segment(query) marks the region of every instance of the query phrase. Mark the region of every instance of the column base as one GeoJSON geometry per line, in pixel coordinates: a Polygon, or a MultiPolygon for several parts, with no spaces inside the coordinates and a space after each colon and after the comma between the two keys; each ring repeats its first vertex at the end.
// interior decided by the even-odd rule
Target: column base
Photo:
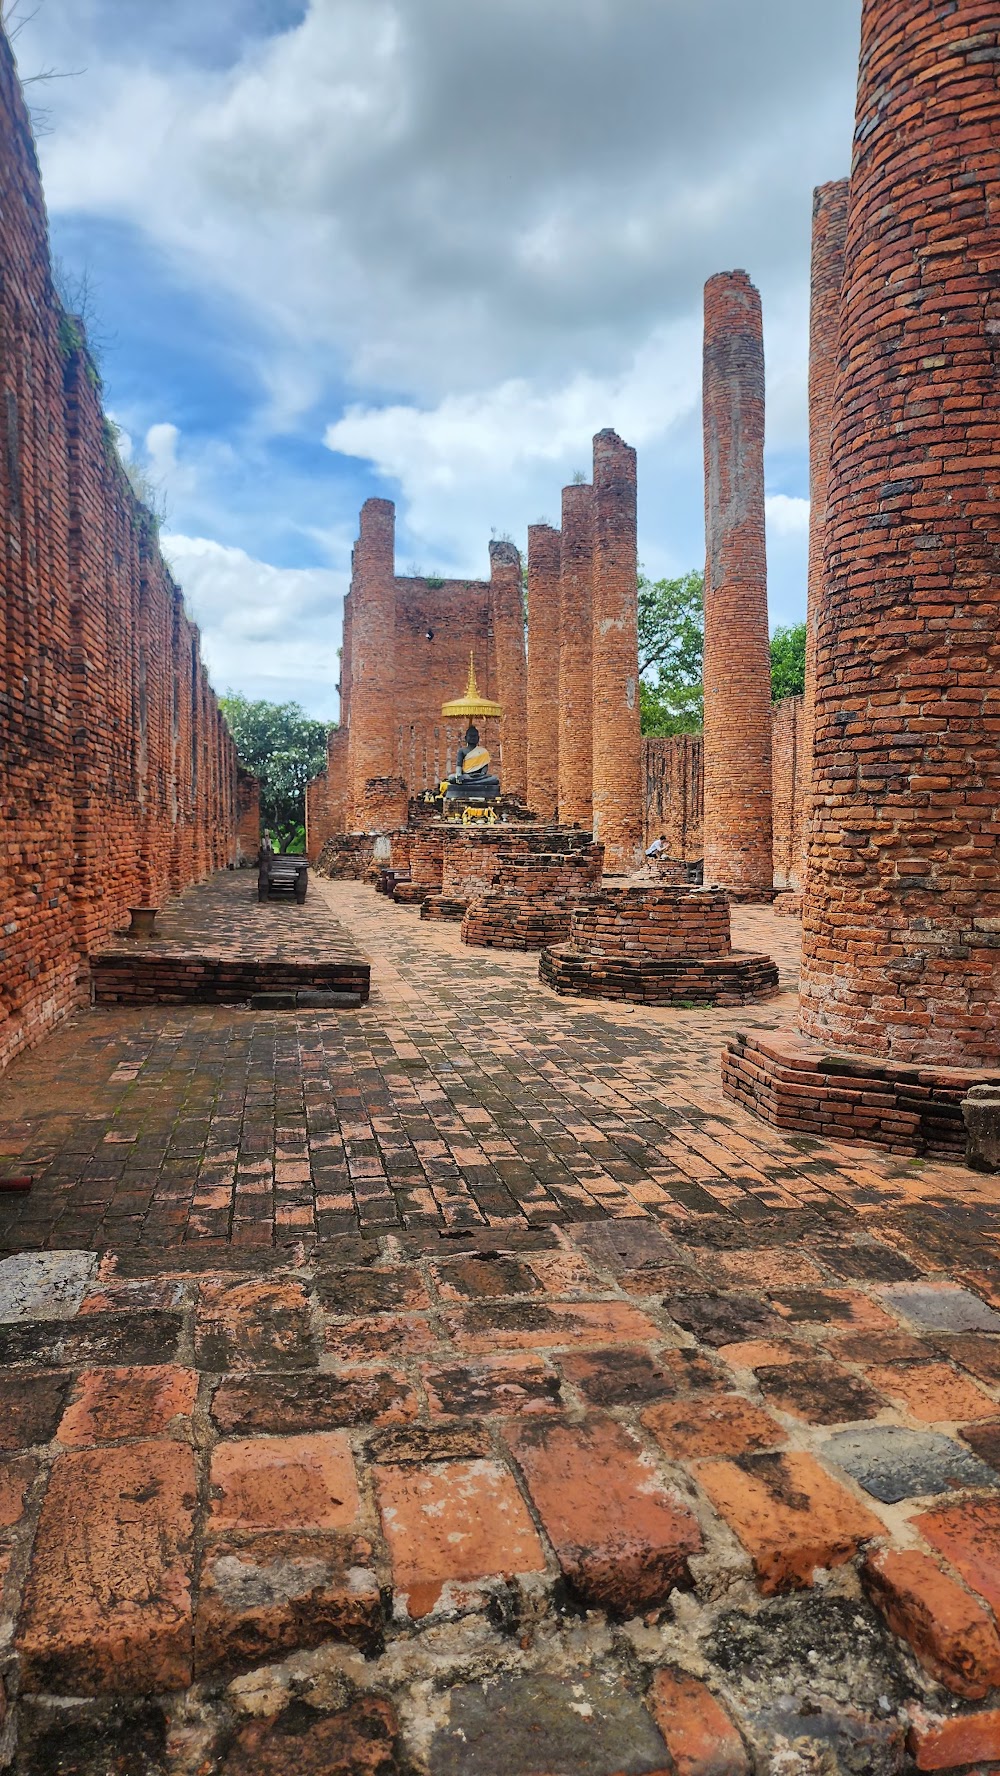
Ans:
{"type": "Polygon", "coordinates": [[[432,884],[411,882],[397,883],[394,889],[392,897],[396,904],[421,906],[427,898],[438,891],[432,884]]]}
{"type": "Polygon", "coordinates": [[[1000,1083],[1000,1072],[897,1063],[865,1055],[828,1051],[819,1043],[790,1031],[738,1032],[722,1052],[723,1094],[776,1127],[821,1138],[870,1142],[907,1156],[927,1156],[965,1162],[966,1133],[961,1104],[973,1084],[1000,1083]]]}
{"type": "Polygon", "coordinates": [[[420,916],[422,920],[435,921],[460,922],[464,917],[470,903],[466,900],[447,897],[440,893],[432,893],[421,903],[420,916]]]}
{"type": "Polygon", "coordinates": [[[561,942],[569,937],[575,901],[567,897],[546,899],[530,895],[495,894],[479,897],[471,903],[462,924],[462,941],[470,946],[530,951],[561,942]]]}
{"type": "Polygon", "coordinates": [[[769,956],[736,952],[724,956],[663,958],[644,956],[636,958],[587,954],[566,944],[543,948],[538,969],[541,980],[559,994],[626,1001],[639,1004],[689,1007],[746,1005],[773,997],[779,989],[778,969],[769,956]]]}

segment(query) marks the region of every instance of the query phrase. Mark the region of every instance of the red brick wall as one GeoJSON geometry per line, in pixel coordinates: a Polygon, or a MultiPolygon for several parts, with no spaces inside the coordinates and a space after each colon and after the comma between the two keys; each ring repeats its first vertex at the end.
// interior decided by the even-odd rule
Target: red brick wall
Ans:
{"type": "Polygon", "coordinates": [[[764,483],[764,359],[760,296],[745,271],[711,277],[706,286],[703,397],[706,505],[705,639],[704,658],[705,882],[742,889],[768,889],[772,886],[771,693],[766,570],[764,483]]]}
{"type": "Polygon", "coordinates": [[[702,741],[700,735],[680,735],[667,737],[645,737],[642,744],[645,803],[644,843],[648,845],[661,834],[665,835],[667,855],[672,858],[695,862],[703,856],[703,798],[702,741]]]}
{"type": "Polygon", "coordinates": [[[593,566],[593,486],[574,484],[563,489],[560,570],[559,742],[558,814],[561,823],[590,829],[593,816],[593,670],[592,665],[593,629],[592,580],[593,566]]]}
{"type": "MultiPolygon", "coordinates": [[[[810,518],[807,612],[805,699],[803,715],[803,748],[811,756],[813,741],[815,705],[815,655],[817,626],[822,605],[825,571],[825,527],[834,396],[847,222],[849,183],[846,179],[821,186],[814,191],[812,244],[809,377],[810,518]]],[[[807,862],[808,819],[803,822],[803,853],[799,873],[804,882],[807,862]]]]}
{"type": "Polygon", "coordinates": [[[237,833],[236,840],[237,862],[251,864],[256,862],[261,845],[260,780],[240,766],[237,771],[236,794],[237,833]]]}
{"type": "Polygon", "coordinates": [[[99,381],[78,323],[63,314],[53,290],[44,206],[30,130],[9,47],[0,32],[0,727],[0,1064],[42,1036],[85,992],[88,952],[126,919],[129,905],[158,901],[236,854],[236,757],[201,671],[197,637],[158,549],[153,521],[131,492],[101,410],[99,381]]]}
{"type": "Polygon", "coordinates": [[[856,136],[850,196],[826,534],[827,575],[816,649],[816,793],[804,922],[802,1028],[819,1041],[897,1060],[967,1066],[1000,1061],[1000,821],[1000,643],[997,620],[1000,506],[997,496],[997,446],[1000,433],[1000,269],[997,234],[997,55],[1000,48],[996,0],[865,0],[856,136]]]}
{"type": "Polygon", "coordinates": [[[772,707],[772,758],[773,878],[774,886],[799,891],[802,885],[802,862],[806,808],[808,804],[809,760],[806,748],[804,697],[788,697],[772,707]]]}
{"type": "Polygon", "coordinates": [[[593,612],[593,833],[605,846],[608,873],[630,872],[639,864],[642,849],[643,799],[638,671],[636,514],[636,452],[609,429],[594,437],[594,538],[592,584],[593,612]]]}
{"type": "MultiPolygon", "coordinates": [[[[406,780],[412,796],[437,787],[440,781],[457,767],[457,754],[466,724],[441,718],[441,704],[464,693],[468,678],[470,656],[474,656],[478,685],[484,696],[497,697],[493,650],[489,583],[480,581],[449,581],[429,586],[425,578],[396,578],[396,660],[394,704],[396,729],[395,770],[406,780]]],[[[499,767],[500,742],[498,721],[484,720],[478,723],[482,742],[491,750],[495,767],[499,767]]]]}
{"type": "Polygon", "coordinates": [[[527,803],[541,819],[554,820],[557,814],[559,790],[559,694],[561,537],[559,531],[546,524],[529,526],[528,539],[527,768],[527,803]]]}

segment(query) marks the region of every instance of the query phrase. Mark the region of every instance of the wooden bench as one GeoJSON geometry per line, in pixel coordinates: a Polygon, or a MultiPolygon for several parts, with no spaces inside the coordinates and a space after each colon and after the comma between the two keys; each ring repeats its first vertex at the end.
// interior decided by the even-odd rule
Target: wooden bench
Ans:
{"type": "Polygon", "coordinates": [[[262,902],[272,897],[293,897],[301,905],[306,899],[308,883],[308,862],[305,856],[298,854],[283,854],[262,850],[260,854],[258,876],[258,901],[262,902]]]}

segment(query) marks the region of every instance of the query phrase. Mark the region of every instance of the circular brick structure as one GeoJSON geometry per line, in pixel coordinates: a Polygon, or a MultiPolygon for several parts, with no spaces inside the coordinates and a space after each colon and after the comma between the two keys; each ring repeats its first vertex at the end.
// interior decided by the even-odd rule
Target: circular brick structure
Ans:
{"type": "Polygon", "coordinates": [[[542,949],[539,977],[557,993],[651,1004],[738,1005],[769,997],[778,989],[778,969],[768,956],[731,952],[729,901],[724,892],[703,889],[626,887],[585,897],[573,908],[568,942],[542,949]]]}
{"type": "Polygon", "coordinates": [[[442,883],[444,828],[441,823],[419,827],[410,834],[409,856],[410,882],[397,884],[393,897],[397,904],[412,904],[421,905],[428,896],[440,892],[442,883]]]}
{"type": "Polygon", "coordinates": [[[520,888],[523,879],[510,873],[512,866],[531,868],[530,859],[543,856],[579,859],[577,880],[581,888],[599,880],[603,848],[595,847],[590,833],[573,829],[528,825],[467,827],[459,826],[443,828],[443,867],[440,893],[423,904],[421,916],[430,919],[462,919],[471,902],[505,882],[520,888]]]}
{"type": "Polygon", "coordinates": [[[742,898],[767,897],[773,886],[771,667],[768,629],[764,481],[765,384],[761,300],[745,271],[716,275],[706,284],[703,397],[707,558],[704,594],[704,881],[731,889],[742,898]]]}
{"type": "Polygon", "coordinates": [[[497,891],[473,899],[463,919],[462,941],[473,946],[530,950],[568,938],[573,908],[581,895],[592,893],[602,880],[604,846],[592,843],[584,847],[527,854],[515,854],[501,859],[496,880],[497,891]]]}
{"type": "Polygon", "coordinates": [[[957,1066],[1000,1061],[1000,823],[1000,642],[997,618],[1000,511],[997,446],[1000,433],[1000,245],[996,230],[997,0],[866,0],[826,524],[827,562],[816,647],[815,810],[804,921],[801,1030],[824,1043],[896,1060],[957,1066]]]}

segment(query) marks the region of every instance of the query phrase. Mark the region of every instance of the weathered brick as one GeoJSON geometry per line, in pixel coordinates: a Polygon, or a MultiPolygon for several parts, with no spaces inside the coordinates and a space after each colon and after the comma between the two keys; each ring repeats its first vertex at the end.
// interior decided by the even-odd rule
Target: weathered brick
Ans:
{"type": "Polygon", "coordinates": [[[776,1447],[786,1441],[786,1434],[779,1424],[757,1406],[735,1395],[722,1395],[661,1404],[647,1409],[642,1416],[643,1423],[670,1456],[686,1460],[733,1456],[776,1447]]]}
{"type": "Polygon", "coordinates": [[[929,1511],[913,1520],[927,1541],[953,1565],[973,1591],[985,1599],[994,1611],[1000,1610],[1000,1500],[986,1498],[968,1500],[929,1511]]]}
{"type": "Polygon", "coordinates": [[[194,1371],[172,1366],[105,1369],[84,1372],[78,1379],[75,1397],[60,1420],[57,1435],[61,1443],[72,1446],[110,1442],[127,1438],[153,1438],[161,1436],[178,1420],[190,1419],[197,1395],[198,1377],[194,1371]]]}
{"type": "Polygon", "coordinates": [[[235,1541],[212,1541],[205,1553],[200,1572],[195,1628],[195,1676],[248,1669],[293,1650],[319,1645],[327,1640],[343,1641],[370,1652],[378,1649],[383,1625],[378,1581],[371,1564],[371,1546],[357,1537],[271,1534],[235,1541]]]}
{"type": "Polygon", "coordinates": [[[211,1462],[212,1503],[209,1526],[213,1533],[348,1529],[355,1523],[359,1512],[359,1496],[351,1451],[346,1433],[334,1431],[307,1435],[224,1441],[216,1445],[211,1462]]]}
{"type": "Polygon", "coordinates": [[[706,1461],[697,1465],[695,1476],[735,1532],[753,1562],[760,1589],[765,1595],[812,1585],[816,1570],[837,1566],[852,1558],[861,1543],[882,1533],[883,1525],[825,1472],[813,1456],[793,1450],[785,1454],[748,1455],[733,1461],[706,1461]]]}
{"type": "Polygon", "coordinates": [[[511,1475],[495,1461],[477,1460],[470,1462],[455,1461],[426,1467],[378,1468],[375,1474],[378,1500],[397,1596],[410,1617],[418,1620],[434,1611],[442,1600],[444,1609],[457,1608],[478,1599],[488,1580],[542,1572],[546,1563],[541,1543],[511,1475]]]}
{"type": "Polygon", "coordinates": [[[985,1760],[991,1765],[1000,1758],[1000,1710],[996,1709],[949,1718],[936,1715],[917,1704],[910,1708],[910,1728],[908,1744],[918,1771],[951,1770],[985,1760]]]}
{"type": "Polygon", "coordinates": [[[749,1776],[750,1764],[741,1738],[725,1710],[704,1684],[685,1673],[664,1668],[656,1673],[647,1696],[647,1703],[668,1748],[676,1776],[749,1776]]]}
{"type": "Polygon", "coordinates": [[[884,1550],[869,1556],[862,1570],[862,1580],[868,1593],[895,1632],[905,1638],[926,1670],[956,1694],[979,1700],[1000,1683],[1000,1637],[992,1614],[926,1555],[914,1550],[884,1550]]]}

